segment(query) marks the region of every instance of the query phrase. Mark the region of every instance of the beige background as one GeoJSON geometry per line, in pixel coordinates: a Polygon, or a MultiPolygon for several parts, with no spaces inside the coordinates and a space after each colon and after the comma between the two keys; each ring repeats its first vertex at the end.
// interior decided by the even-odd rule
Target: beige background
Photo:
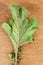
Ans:
{"type": "Polygon", "coordinates": [[[1,27],[1,25],[3,22],[7,22],[10,18],[10,12],[8,8],[8,5],[14,3],[12,4],[17,4],[18,3],[25,7],[29,10],[30,10],[31,14],[30,17],[36,17],[38,20],[40,26],[38,30],[37,31],[34,36],[35,38],[35,42],[33,42],[33,43],[22,46],[23,49],[21,54],[22,58],[22,59],[19,65],[43,65],[43,0],[15,0],[17,1],[13,0],[0,0],[0,65],[12,65],[12,64],[9,59],[8,54],[13,51],[13,46],[8,36],[1,27]],[[1,2],[2,2],[2,3],[1,4],[1,2]],[[7,5],[7,6],[6,7],[6,5],[7,5]]]}

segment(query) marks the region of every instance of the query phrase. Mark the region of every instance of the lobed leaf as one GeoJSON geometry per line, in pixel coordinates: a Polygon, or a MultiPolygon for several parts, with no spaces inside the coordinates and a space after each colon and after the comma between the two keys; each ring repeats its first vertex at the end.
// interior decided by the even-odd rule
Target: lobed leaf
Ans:
{"type": "Polygon", "coordinates": [[[2,26],[8,34],[10,38],[13,43],[14,49],[18,48],[17,47],[17,44],[19,44],[19,46],[20,46],[26,43],[34,41],[33,38],[33,36],[39,25],[38,24],[37,20],[34,18],[29,19],[27,18],[30,13],[31,12],[27,12],[29,11],[25,8],[18,5],[10,5],[10,7],[9,7],[11,11],[12,18],[11,19],[8,23],[9,24],[5,23],[2,25],[2,26]]]}

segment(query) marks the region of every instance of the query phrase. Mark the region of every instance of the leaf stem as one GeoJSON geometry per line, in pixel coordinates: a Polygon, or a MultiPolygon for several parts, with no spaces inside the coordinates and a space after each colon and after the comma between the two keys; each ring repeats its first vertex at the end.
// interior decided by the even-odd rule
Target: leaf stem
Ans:
{"type": "Polygon", "coordinates": [[[17,46],[15,54],[15,64],[13,65],[17,65],[18,63],[17,62],[18,50],[18,43],[17,46]]]}

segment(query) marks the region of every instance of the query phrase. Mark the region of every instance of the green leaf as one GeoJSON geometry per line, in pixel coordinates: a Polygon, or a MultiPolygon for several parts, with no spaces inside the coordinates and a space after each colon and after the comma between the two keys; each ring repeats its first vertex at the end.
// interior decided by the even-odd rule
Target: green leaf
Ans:
{"type": "Polygon", "coordinates": [[[16,20],[19,16],[19,12],[20,6],[18,5],[10,5],[9,7],[11,11],[12,15],[12,18],[16,20]]]}
{"type": "Polygon", "coordinates": [[[18,64],[21,59],[20,53],[22,50],[21,46],[24,44],[26,44],[30,42],[33,42],[34,40],[33,36],[39,26],[36,18],[32,18],[28,19],[28,17],[30,13],[26,8],[22,7],[19,5],[10,5],[10,7],[9,7],[11,11],[12,18],[10,19],[8,23],[4,23],[2,24],[2,28],[6,31],[12,42],[14,49],[14,50],[13,54],[9,54],[9,57],[12,62],[13,60],[13,64],[11,65],[14,65],[14,61],[15,61],[15,65],[17,65],[17,62],[18,64]],[[15,52],[15,57],[14,55],[15,52]]]}
{"type": "Polygon", "coordinates": [[[22,49],[20,46],[18,49],[18,53],[19,53],[23,50],[22,49]]]}
{"type": "Polygon", "coordinates": [[[7,32],[10,37],[11,34],[11,27],[8,25],[10,24],[4,23],[3,22],[2,27],[2,28],[7,32]]]}
{"type": "MultiPolygon", "coordinates": [[[[24,34],[23,34],[20,42],[22,46],[22,43],[24,43],[24,42],[26,43],[26,42],[31,42],[32,41],[32,36],[33,36],[36,30],[38,28],[38,23],[37,23],[37,20],[35,18],[32,18],[30,19],[28,24],[25,23],[26,28],[24,27],[24,29],[25,31],[24,34]],[[29,24],[29,25],[28,24],[29,24]],[[28,26],[28,27],[27,26],[28,26]],[[25,29],[26,29],[26,30],[25,29]]],[[[23,29],[22,30],[23,30],[23,29]]]]}
{"type": "Polygon", "coordinates": [[[6,31],[10,38],[13,43],[14,49],[16,49],[16,45],[15,41],[12,37],[12,30],[9,24],[5,23],[3,23],[2,26],[2,28],[6,31]]]}
{"type": "Polygon", "coordinates": [[[9,57],[12,62],[14,62],[14,54],[10,53],[12,54],[9,54],[9,57]]]}
{"type": "Polygon", "coordinates": [[[30,13],[27,9],[23,7],[22,10],[21,17],[23,20],[28,17],[30,13]]]}
{"type": "Polygon", "coordinates": [[[27,18],[30,13],[31,12],[27,12],[29,11],[25,8],[18,5],[10,5],[9,9],[10,7],[12,17],[8,24],[6,23],[5,22],[2,26],[8,34],[9,35],[11,36],[9,36],[13,44],[15,51],[17,47],[17,43],[19,47],[20,46],[26,43],[28,43],[34,41],[33,38],[33,36],[39,25],[38,24],[37,20],[34,18],[29,19],[27,18]]]}

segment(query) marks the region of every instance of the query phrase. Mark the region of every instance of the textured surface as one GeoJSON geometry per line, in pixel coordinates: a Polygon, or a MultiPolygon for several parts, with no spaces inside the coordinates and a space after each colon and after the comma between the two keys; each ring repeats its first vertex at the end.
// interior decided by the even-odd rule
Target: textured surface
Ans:
{"type": "Polygon", "coordinates": [[[10,17],[10,13],[8,8],[6,7],[8,6],[5,6],[10,4],[11,3],[16,4],[17,3],[21,4],[21,5],[26,7],[27,9],[31,11],[31,13],[30,17],[36,17],[38,19],[39,23],[40,26],[38,30],[34,36],[35,38],[35,42],[33,43],[22,46],[23,50],[21,54],[22,58],[22,59],[19,65],[43,65],[43,0],[28,0],[26,3],[26,0],[19,0],[19,3],[18,0],[14,1],[16,0],[0,0],[0,2],[3,2],[1,3],[0,4],[0,65],[9,65],[7,64],[11,65],[11,63],[8,57],[8,54],[13,51],[13,47],[9,38],[2,28],[1,29],[1,25],[3,22],[7,22],[8,21],[10,17]],[[23,2],[23,3],[22,4],[22,2],[23,2]],[[2,3],[3,3],[3,4],[2,5],[2,3]],[[6,5],[5,5],[5,4],[6,4],[6,5]]]}

